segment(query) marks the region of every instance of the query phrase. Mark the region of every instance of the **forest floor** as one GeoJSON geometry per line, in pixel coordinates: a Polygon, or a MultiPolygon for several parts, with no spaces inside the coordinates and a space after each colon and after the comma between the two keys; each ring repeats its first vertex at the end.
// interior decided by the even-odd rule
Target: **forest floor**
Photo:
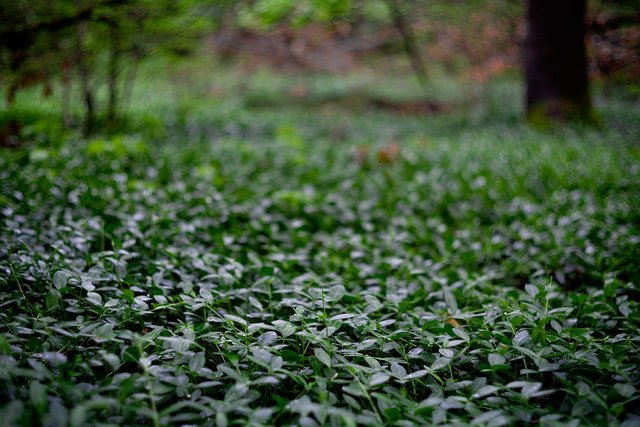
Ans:
{"type": "Polygon", "coordinates": [[[371,73],[338,76],[277,74],[267,69],[241,74],[220,65],[145,73],[131,100],[129,122],[119,130],[87,138],[59,128],[54,104],[26,94],[11,113],[23,117],[28,145],[0,151],[0,425],[42,425],[350,425],[639,425],[640,415],[640,103],[620,89],[596,98],[603,126],[536,130],[522,123],[522,89],[517,79],[507,77],[474,87],[440,79],[418,96],[411,79],[371,73]],[[411,104],[421,99],[439,108],[428,113],[384,106],[411,104]]]}

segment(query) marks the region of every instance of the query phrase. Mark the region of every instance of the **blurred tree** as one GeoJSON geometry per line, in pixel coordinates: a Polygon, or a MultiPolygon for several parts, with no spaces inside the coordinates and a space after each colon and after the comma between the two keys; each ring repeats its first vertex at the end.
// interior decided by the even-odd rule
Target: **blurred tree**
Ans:
{"type": "Polygon", "coordinates": [[[585,24],[586,4],[585,0],[527,0],[527,33],[524,51],[526,80],[527,86],[526,101],[527,117],[533,123],[544,125],[550,121],[559,121],[576,120],[593,121],[594,115],[589,90],[585,41],[585,24]]]}
{"type": "Polygon", "coordinates": [[[412,68],[418,80],[422,86],[426,86],[427,80],[427,73],[425,65],[416,42],[416,38],[412,28],[405,15],[398,0],[386,0],[391,19],[396,29],[402,37],[404,50],[408,57],[412,68]]]}
{"type": "Polygon", "coordinates": [[[19,89],[43,83],[48,89],[53,78],[61,78],[64,124],[71,124],[71,87],[76,74],[85,111],[82,126],[85,135],[94,130],[98,116],[104,117],[108,125],[117,120],[131,90],[131,86],[137,65],[142,58],[154,52],[168,52],[181,55],[187,54],[207,26],[216,22],[212,19],[200,19],[203,10],[228,3],[228,0],[186,0],[178,2],[171,0],[17,0],[9,2],[0,2],[0,77],[6,89],[6,101],[11,106],[19,89]],[[103,112],[99,115],[97,90],[105,86],[107,95],[103,112]]]}

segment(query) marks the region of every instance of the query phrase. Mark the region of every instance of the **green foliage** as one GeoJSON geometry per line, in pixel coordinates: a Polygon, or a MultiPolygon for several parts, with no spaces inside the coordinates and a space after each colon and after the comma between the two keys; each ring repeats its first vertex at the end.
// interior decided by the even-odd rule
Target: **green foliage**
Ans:
{"type": "Polygon", "coordinates": [[[556,100],[552,101],[540,102],[530,107],[527,115],[527,119],[530,124],[541,129],[548,129],[560,123],[572,121],[579,122],[588,125],[600,125],[601,121],[597,113],[593,108],[589,99],[587,99],[580,104],[576,103],[572,104],[556,100]]]}
{"type": "Polygon", "coordinates": [[[246,27],[256,29],[266,29],[278,24],[285,22],[291,23],[295,26],[305,24],[312,21],[327,22],[331,22],[339,18],[343,18],[349,14],[353,8],[350,0],[305,0],[301,1],[287,0],[258,0],[254,2],[245,2],[240,5],[238,16],[239,25],[246,27]]]}
{"type": "MultiPolygon", "coordinates": [[[[166,131],[97,137],[89,141],[62,135],[53,141],[35,137],[31,150],[4,150],[0,155],[0,417],[10,425],[68,425],[113,424],[392,425],[459,424],[631,425],[638,420],[640,212],[638,107],[629,102],[610,103],[603,131],[574,127],[545,134],[518,123],[517,93],[509,82],[493,87],[491,110],[474,122],[458,116],[410,117],[366,109],[360,111],[292,106],[245,108],[243,99],[205,100],[179,103],[152,86],[137,99],[165,101],[163,105],[139,104],[164,123],[166,131]],[[374,156],[394,140],[401,152],[382,163],[374,156]]],[[[258,84],[271,86],[276,79],[264,74],[258,84]]]]}
{"type": "MultiPolygon", "coordinates": [[[[212,2],[192,1],[145,0],[133,2],[117,0],[100,0],[81,2],[35,0],[31,1],[3,2],[0,6],[0,69],[8,103],[13,104],[18,91],[44,83],[46,94],[51,95],[51,81],[61,81],[60,99],[68,107],[73,92],[85,106],[84,130],[86,134],[91,133],[101,121],[112,128],[123,116],[122,110],[128,104],[130,92],[139,62],[152,54],[168,54],[184,56],[192,52],[196,41],[200,41],[204,33],[215,28],[226,2],[221,0],[212,2]],[[105,98],[96,94],[103,90],[109,91],[105,98]]],[[[69,111],[63,111],[65,124],[70,125],[69,111]]]]}

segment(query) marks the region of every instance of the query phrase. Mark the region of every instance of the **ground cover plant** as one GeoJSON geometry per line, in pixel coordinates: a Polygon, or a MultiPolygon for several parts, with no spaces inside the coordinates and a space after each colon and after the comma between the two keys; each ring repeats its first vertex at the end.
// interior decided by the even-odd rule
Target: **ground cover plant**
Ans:
{"type": "Polygon", "coordinates": [[[189,83],[191,94],[175,82],[142,88],[135,98],[145,100],[124,130],[87,139],[61,131],[25,97],[17,107],[34,115],[24,131],[33,140],[26,149],[3,150],[0,159],[0,422],[6,425],[427,425],[638,425],[640,237],[640,107],[622,95],[600,100],[605,127],[537,131],[519,122],[519,88],[509,79],[489,87],[485,104],[471,111],[426,117],[377,110],[365,103],[345,111],[344,93],[381,90],[377,81],[335,77],[315,87],[316,77],[307,75],[291,85],[305,84],[322,106],[288,104],[272,89],[285,82],[267,72],[255,74],[241,96],[220,93],[229,76],[218,70],[218,82],[189,83]]]}

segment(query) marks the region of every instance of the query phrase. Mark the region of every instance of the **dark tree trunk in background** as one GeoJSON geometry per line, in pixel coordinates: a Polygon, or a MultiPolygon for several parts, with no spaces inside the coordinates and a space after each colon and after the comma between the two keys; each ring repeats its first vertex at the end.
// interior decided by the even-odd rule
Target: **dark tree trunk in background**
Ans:
{"type": "Polygon", "coordinates": [[[113,124],[117,118],[118,92],[118,69],[121,58],[120,37],[119,29],[116,24],[112,23],[110,26],[110,52],[108,68],[108,86],[109,94],[107,110],[107,120],[113,124]]]}
{"type": "Polygon", "coordinates": [[[426,86],[427,80],[427,72],[415,39],[415,35],[411,26],[407,21],[406,17],[401,7],[400,1],[395,0],[387,0],[387,6],[391,16],[394,25],[396,29],[400,34],[402,38],[404,50],[408,57],[412,68],[419,82],[423,87],[426,86]]]}
{"type": "Polygon", "coordinates": [[[62,66],[62,107],[63,123],[66,128],[70,128],[73,124],[73,120],[71,112],[71,90],[72,68],[73,66],[70,59],[64,59],[62,66]]]}
{"type": "Polygon", "coordinates": [[[84,50],[84,38],[86,30],[86,22],[84,22],[79,25],[76,37],[77,48],[76,55],[76,65],[79,73],[81,89],[85,107],[85,116],[83,126],[83,132],[85,136],[91,134],[93,130],[95,122],[95,100],[90,80],[90,69],[87,63],[87,56],[84,50]]]}
{"type": "Polygon", "coordinates": [[[526,101],[527,117],[532,123],[545,124],[551,121],[584,120],[591,121],[593,116],[588,80],[585,41],[585,22],[586,4],[585,0],[527,0],[527,20],[528,28],[524,54],[527,89],[526,101]]]}

